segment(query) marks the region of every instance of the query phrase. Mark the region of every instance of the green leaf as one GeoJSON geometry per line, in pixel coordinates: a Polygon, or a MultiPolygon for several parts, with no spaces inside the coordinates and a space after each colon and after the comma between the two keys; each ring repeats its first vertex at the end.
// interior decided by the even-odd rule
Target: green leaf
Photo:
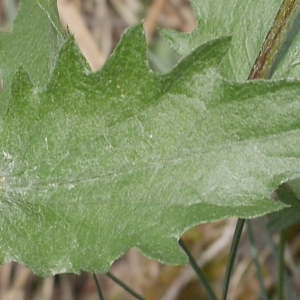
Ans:
{"type": "Polygon", "coordinates": [[[132,247],[137,247],[148,257],[170,264],[181,264],[188,261],[176,242],[183,232],[195,225],[233,216],[251,218],[281,209],[285,205],[270,200],[269,195],[281,182],[299,174],[300,83],[296,82],[251,82],[240,84],[224,81],[218,73],[218,67],[230,45],[230,38],[226,37],[211,41],[197,48],[166,75],[157,75],[150,70],[147,63],[146,48],[142,26],[128,30],[103,69],[97,73],[90,73],[88,66],[71,39],[62,47],[55,71],[46,91],[39,91],[22,67],[15,76],[12,88],[12,97],[7,114],[0,122],[0,203],[1,207],[0,234],[0,262],[19,261],[41,276],[64,272],[97,271],[106,272],[113,261],[132,247]]]}
{"type": "Polygon", "coordinates": [[[61,25],[58,12],[57,4],[57,0],[37,0],[38,3],[48,17],[52,24],[52,25],[56,30],[56,32],[62,36],[64,35],[61,25]]]}
{"type": "Polygon", "coordinates": [[[34,84],[40,88],[44,88],[46,86],[50,76],[55,66],[60,47],[63,40],[62,32],[59,26],[56,8],[50,3],[54,4],[54,0],[39,0],[43,3],[44,7],[43,9],[36,0],[22,0],[19,11],[11,33],[0,32],[0,76],[3,81],[3,90],[0,95],[1,107],[0,118],[5,113],[8,102],[11,86],[12,77],[21,65],[25,68],[34,84]],[[45,7],[47,7],[47,15],[45,12],[45,7]]]}
{"type": "Polygon", "coordinates": [[[268,226],[269,230],[273,233],[287,228],[293,224],[300,221],[300,190],[299,179],[295,179],[281,185],[276,191],[276,197],[281,201],[290,206],[278,212],[271,214],[269,219],[268,226]]]}
{"type": "MultiPolygon", "coordinates": [[[[195,17],[198,22],[197,28],[192,33],[184,34],[170,30],[164,30],[160,33],[180,55],[185,56],[198,46],[212,39],[227,35],[232,35],[232,44],[227,54],[224,58],[220,66],[222,74],[227,78],[239,81],[243,81],[247,79],[253,64],[260,50],[262,44],[273,22],[282,0],[272,0],[268,1],[254,0],[235,0],[219,1],[191,0],[194,9],[195,17]]],[[[300,74],[300,66],[299,62],[300,52],[299,46],[300,38],[300,15],[298,15],[291,30],[290,35],[278,59],[276,71],[272,78],[285,78],[289,77],[295,79],[299,78],[300,74]]]]}

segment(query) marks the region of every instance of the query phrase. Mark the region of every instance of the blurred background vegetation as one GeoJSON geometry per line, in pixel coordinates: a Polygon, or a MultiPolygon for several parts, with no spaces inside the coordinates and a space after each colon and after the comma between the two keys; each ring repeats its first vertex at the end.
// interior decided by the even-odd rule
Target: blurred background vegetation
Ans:
{"type": "MultiPolygon", "coordinates": [[[[175,65],[180,58],[159,36],[157,28],[171,28],[185,33],[194,30],[196,23],[190,4],[187,0],[58,0],[59,11],[62,25],[73,33],[80,48],[90,65],[93,72],[99,70],[113,50],[125,29],[129,26],[143,22],[147,41],[149,47],[148,56],[150,66],[157,72],[166,72],[175,65]]],[[[142,256],[138,250],[132,248],[128,253],[114,263],[110,272],[116,276],[147,299],[154,300],[208,299],[206,294],[190,266],[170,267],[148,259],[142,256]]],[[[84,273],[80,275],[63,274],[45,278],[36,277],[30,270],[16,263],[9,263],[0,267],[0,300],[55,300],[99,300],[92,274],[84,273]]],[[[188,231],[183,238],[200,265],[203,269],[216,292],[220,296],[231,241],[236,221],[234,218],[214,223],[202,225],[188,231]]],[[[254,266],[246,229],[243,235],[231,284],[229,299],[257,300],[261,299],[256,271],[254,266]]],[[[267,288],[269,299],[276,299],[275,293],[277,281],[276,275],[276,256],[269,242],[270,236],[263,229],[267,218],[261,218],[252,222],[254,234],[259,251],[259,258],[263,268],[264,280],[267,288]]],[[[299,265],[300,249],[299,228],[295,227],[289,230],[289,242],[286,247],[286,264],[291,275],[292,283],[300,282],[300,270],[299,265]]],[[[135,299],[105,275],[99,273],[98,277],[105,299],[111,300],[118,299],[126,300],[135,299]]],[[[19,0],[0,0],[0,24],[3,31],[10,31],[13,26],[13,21],[17,14],[19,0]]]]}

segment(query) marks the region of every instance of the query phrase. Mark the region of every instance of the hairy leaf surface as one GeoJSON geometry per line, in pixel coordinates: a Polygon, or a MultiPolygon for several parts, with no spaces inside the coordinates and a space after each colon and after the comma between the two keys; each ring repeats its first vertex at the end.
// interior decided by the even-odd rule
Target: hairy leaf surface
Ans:
{"type": "Polygon", "coordinates": [[[139,26],[128,30],[103,69],[97,73],[92,74],[71,38],[61,50],[57,65],[46,91],[40,91],[22,67],[15,76],[12,87],[12,97],[7,114],[0,122],[0,201],[1,208],[0,230],[0,258],[2,262],[14,260],[25,264],[38,274],[46,275],[64,272],[97,271],[106,272],[113,261],[132,247],[136,247],[149,257],[170,264],[181,264],[188,261],[176,241],[184,231],[198,224],[233,216],[252,218],[283,208],[283,204],[270,200],[269,195],[281,182],[299,174],[300,152],[300,119],[300,84],[296,82],[251,82],[240,84],[225,81],[219,74],[218,68],[230,45],[230,38],[224,37],[208,42],[197,48],[185,58],[169,74],[156,75],[148,68],[143,29],[139,26]]]}
{"type": "Polygon", "coordinates": [[[36,0],[22,0],[20,6],[19,12],[15,21],[12,32],[0,32],[0,76],[3,81],[3,90],[0,94],[1,107],[0,118],[6,111],[5,105],[7,105],[11,87],[11,83],[13,76],[21,65],[26,69],[35,85],[41,89],[45,87],[49,79],[49,77],[55,66],[58,53],[63,40],[62,32],[59,23],[56,6],[54,4],[54,0],[40,0],[43,4],[43,9],[36,0]],[[44,9],[47,8],[47,13],[44,9]]]}

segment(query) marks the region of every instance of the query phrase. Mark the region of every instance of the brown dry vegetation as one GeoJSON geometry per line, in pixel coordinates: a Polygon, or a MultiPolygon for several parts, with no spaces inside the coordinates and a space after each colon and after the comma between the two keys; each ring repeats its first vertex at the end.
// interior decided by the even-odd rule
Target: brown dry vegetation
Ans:
{"type": "MultiPolygon", "coordinates": [[[[122,33],[126,28],[143,20],[148,43],[158,43],[156,27],[172,28],[184,32],[192,31],[196,24],[189,2],[185,0],[106,0],[59,0],[58,4],[62,24],[73,32],[80,48],[94,71],[100,68],[114,48],[122,33]]],[[[114,263],[110,271],[136,291],[149,300],[202,299],[208,299],[205,292],[195,276],[194,272],[190,266],[176,267],[170,267],[145,258],[135,249],[131,249],[128,253],[114,263]]],[[[40,300],[99,300],[92,274],[84,273],[80,275],[64,274],[46,278],[37,277],[28,269],[16,263],[7,263],[0,268],[0,300],[23,300],[27,299],[40,300]]],[[[230,219],[223,221],[199,226],[187,232],[183,238],[205,273],[214,288],[220,296],[231,241],[236,220],[230,219]]],[[[230,299],[239,299],[256,300],[260,299],[259,287],[247,237],[247,232],[244,232],[230,289],[230,299]]],[[[261,232],[259,224],[266,219],[262,219],[253,223],[259,249],[259,255],[263,268],[264,279],[269,293],[270,299],[274,299],[274,292],[276,288],[276,267],[273,253],[265,232],[261,232]]],[[[286,262],[295,285],[300,281],[299,255],[300,253],[299,228],[292,232],[291,243],[287,246],[286,257],[286,262]]],[[[110,300],[117,299],[128,300],[134,298],[105,275],[97,275],[105,298],[110,300]]],[[[12,11],[15,2],[11,0],[0,0],[0,18],[3,26],[7,26],[14,18],[12,11]]]]}

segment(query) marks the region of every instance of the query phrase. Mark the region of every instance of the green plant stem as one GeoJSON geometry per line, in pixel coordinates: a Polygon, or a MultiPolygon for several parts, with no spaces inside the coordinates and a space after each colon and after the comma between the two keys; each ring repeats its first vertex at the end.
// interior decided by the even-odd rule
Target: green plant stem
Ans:
{"type": "Polygon", "coordinates": [[[226,300],[227,298],[229,287],[230,280],[235,260],[237,252],[237,250],[240,239],[243,229],[245,221],[244,219],[238,219],[234,234],[233,239],[231,246],[228,262],[226,270],[224,285],[223,287],[222,300],[226,300]]]}
{"type": "Polygon", "coordinates": [[[119,285],[125,290],[129,293],[134,297],[139,300],[145,300],[145,299],[134,291],[128,286],[112,274],[109,272],[108,272],[105,274],[119,285]]]}
{"type": "Polygon", "coordinates": [[[104,300],[103,294],[102,293],[101,288],[96,275],[97,274],[93,273],[93,277],[97,290],[98,295],[100,300],[104,300]]]}
{"type": "Polygon", "coordinates": [[[268,33],[258,56],[253,66],[249,76],[247,80],[260,79],[267,79],[277,57],[277,55],[287,37],[289,30],[299,11],[299,0],[283,0],[283,1],[274,21],[272,26],[268,33]]]}
{"type": "MultiPolygon", "coordinates": [[[[264,233],[267,239],[267,243],[271,246],[273,259],[277,262],[279,262],[278,257],[278,248],[275,244],[272,235],[272,233],[268,230],[266,222],[266,217],[262,218],[259,218],[260,226],[264,233]]],[[[293,289],[289,281],[285,279],[289,278],[288,277],[286,270],[283,270],[284,274],[284,279],[285,277],[284,284],[284,290],[286,294],[286,300],[296,300],[296,296],[294,294],[293,289]]],[[[299,298],[298,296],[297,300],[299,298]]]]}
{"type": "Polygon", "coordinates": [[[266,289],[264,285],[263,275],[262,273],[261,266],[259,261],[259,257],[257,249],[257,247],[254,235],[252,228],[251,221],[249,220],[247,220],[247,229],[250,242],[251,246],[251,250],[255,265],[256,265],[258,280],[260,288],[261,296],[262,300],[268,300],[267,290],[266,289]]]}
{"type": "Polygon", "coordinates": [[[187,255],[189,259],[191,265],[198,277],[201,282],[209,295],[211,299],[216,300],[218,299],[212,288],[208,282],[200,267],[198,265],[196,261],[193,257],[181,238],[179,240],[179,244],[185,252],[187,255]]]}
{"type": "Polygon", "coordinates": [[[285,236],[284,231],[281,231],[280,235],[279,254],[278,263],[279,261],[278,268],[278,300],[284,300],[284,259],[285,240],[285,236]]]}

